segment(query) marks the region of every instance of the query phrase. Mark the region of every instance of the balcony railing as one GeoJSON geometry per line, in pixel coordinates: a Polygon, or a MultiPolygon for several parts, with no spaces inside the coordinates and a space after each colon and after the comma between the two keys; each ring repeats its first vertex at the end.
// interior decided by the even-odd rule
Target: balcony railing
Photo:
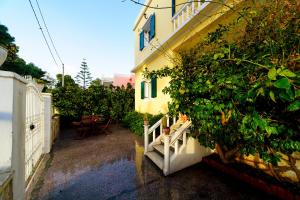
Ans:
{"type": "Polygon", "coordinates": [[[193,18],[195,16],[204,8],[210,3],[208,2],[201,3],[200,0],[197,1],[193,0],[188,0],[188,2],[174,15],[172,19],[173,27],[173,31],[175,32],[177,31],[193,18]]]}

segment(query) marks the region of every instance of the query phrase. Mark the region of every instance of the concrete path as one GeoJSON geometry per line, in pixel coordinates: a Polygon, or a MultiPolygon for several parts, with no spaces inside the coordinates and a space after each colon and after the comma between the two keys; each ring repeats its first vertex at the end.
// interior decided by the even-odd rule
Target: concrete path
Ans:
{"type": "Polygon", "coordinates": [[[168,177],[164,177],[161,172],[153,163],[143,156],[142,138],[135,136],[126,129],[115,126],[112,129],[112,133],[89,137],[83,140],[73,140],[75,133],[73,130],[64,131],[54,146],[46,167],[32,193],[32,199],[50,200],[91,200],[114,199],[151,199],[155,200],[168,199],[246,199],[268,199],[269,197],[247,186],[222,175],[201,164],[188,168],[168,177]]]}

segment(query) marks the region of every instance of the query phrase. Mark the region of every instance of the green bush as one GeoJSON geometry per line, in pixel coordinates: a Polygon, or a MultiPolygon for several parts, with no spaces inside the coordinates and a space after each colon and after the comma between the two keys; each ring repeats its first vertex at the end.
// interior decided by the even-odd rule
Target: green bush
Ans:
{"type": "Polygon", "coordinates": [[[67,75],[65,77],[65,87],[61,87],[61,75],[57,75],[58,83],[55,89],[52,90],[53,100],[54,106],[58,109],[62,119],[66,122],[68,122],[80,119],[82,115],[91,115],[93,114],[98,115],[100,114],[105,116],[106,118],[111,117],[114,121],[118,122],[122,120],[127,113],[134,110],[134,90],[130,84],[127,85],[127,87],[116,87],[112,86],[110,87],[106,87],[101,84],[100,80],[95,80],[91,82],[90,86],[86,89],[84,89],[74,82],[71,76],[67,75]]]}
{"type": "Polygon", "coordinates": [[[249,8],[242,18],[227,25],[221,25],[216,31],[209,34],[207,38],[190,50],[181,53],[182,62],[173,68],[165,68],[158,71],[144,72],[148,78],[169,76],[171,78],[170,85],[163,90],[164,93],[169,94],[172,100],[169,104],[169,112],[178,112],[188,115],[193,121],[194,136],[204,145],[216,149],[224,162],[232,162],[237,155],[259,155],[266,163],[277,164],[281,157],[279,151],[289,156],[296,151],[300,151],[300,61],[300,41],[299,37],[300,29],[299,23],[300,9],[300,1],[292,0],[277,1],[271,0],[256,8],[260,9],[249,8]],[[235,31],[243,27],[245,29],[239,34],[235,31]],[[236,35],[232,40],[227,36],[236,35]]]}
{"type": "MultiPolygon", "coordinates": [[[[128,112],[125,116],[123,120],[123,125],[128,128],[135,134],[141,136],[143,135],[144,131],[144,115],[145,114],[134,111],[130,112],[128,112]]],[[[162,118],[162,114],[156,115],[147,114],[150,126],[154,125],[158,120],[162,118]]]]}

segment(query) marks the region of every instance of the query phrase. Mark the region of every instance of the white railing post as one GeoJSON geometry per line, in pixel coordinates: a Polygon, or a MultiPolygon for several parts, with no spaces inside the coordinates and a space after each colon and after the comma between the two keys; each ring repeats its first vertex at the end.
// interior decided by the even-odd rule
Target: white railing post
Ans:
{"type": "MultiPolygon", "coordinates": [[[[195,6],[195,2],[193,0],[192,5],[192,15],[194,15],[195,6]]],[[[192,16],[191,15],[191,17],[192,17],[192,16]]]]}
{"type": "Polygon", "coordinates": [[[183,145],[186,145],[187,143],[187,133],[188,132],[184,131],[183,136],[183,145]]]}
{"type": "Polygon", "coordinates": [[[176,29],[176,19],[174,19],[173,22],[173,31],[177,30],[176,29]]]}
{"type": "Polygon", "coordinates": [[[174,116],[173,119],[173,124],[176,124],[176,116],[174,116]]]}
{"type": "Polygon", "coordinates": [[[167,119],[167,127],[170,127],[170,118],[168,114],[166,115],[167,119]]]}
{"type": "Polygon", "coordinates": [[[178,153],[179,147],[179,140],[176,140],[175,145],[175,155],[179,154],[178,153]]]}
{"type": "Polygon", "coordinates": [[[182,12],[182,22],[181,27],[183,25],[185,20],[184,19],[184,13],[185,9],[183,9],[182,12]]]}
{"type": "Polygon", "coordinates": [[[160,126],[160,135],[163,134],[163,127],[161,123],[160,126]]]}
{"type": "Polygon", "coordinates": [[[145,155],[148,151],[149,139],[149,135],[148,131],[149,129],[149,125],[148,124],[144,124],[144,153],[145,155]]]}
{"type": "Polygon", "coordinates": [[[164,175],[168,175],[169,174],[170,166],[170,139],[169,135],[164,134],[164,165],[163,169],[164,175]]]}

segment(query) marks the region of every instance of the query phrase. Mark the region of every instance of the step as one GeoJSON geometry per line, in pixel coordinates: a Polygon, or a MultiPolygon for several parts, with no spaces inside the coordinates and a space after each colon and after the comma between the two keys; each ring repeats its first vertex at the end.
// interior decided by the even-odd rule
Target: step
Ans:
{"type": "MultiPolygon", "coordinates": [[[[153,147],[155,150],[156,151],[159,153],[163,156],[164,156],[164,145],[162,144],[157,144],[159,145],[154,145],[153,147]]],[[[170,148],[170,155],[171,157],[174,153],[174,149],[172,148],[170,148]]]]}
{"type": "Polygon", "coordinates": [[[158,153],[154,151],[150,151],[152,152],[147,152],[146,155],[149,159],[153,161],[160,169],[163,169],[163,163],[164,161],[162,156],[158,153]]]}
{"type": "MultiPolygon", "coordinates": [[[[179,145],[180,147],[183,143],[183,139],[181,138],[178,139],[179,143],[179,145]]],[[[161,138],[161,143],[164,144],[164,140],[162,139],[161,138]]],[[[171,145],[170,147],[173,148],[174,151],[174,146],[175,145],[171,145]]]]}

